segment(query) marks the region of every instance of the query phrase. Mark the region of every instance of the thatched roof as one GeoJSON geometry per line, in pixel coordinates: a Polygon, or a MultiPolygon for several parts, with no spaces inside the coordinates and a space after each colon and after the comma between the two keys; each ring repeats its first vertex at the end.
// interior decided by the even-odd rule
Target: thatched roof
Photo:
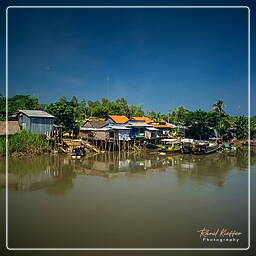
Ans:
{"type": "MultiPolygon", "coordinates": [[[[10,135],[20,132],[20,127],[18,121],[8,121],[8,135],[10,135]]],[[[0,135],[6,135],[6,121],[0,121],[0,135]]]]}
{"type": "Polygon", "coordinates": [[[82,128],[101,128],[107,125],[107,122],[103,120],[88,120],[83,124],[82,128]]]}

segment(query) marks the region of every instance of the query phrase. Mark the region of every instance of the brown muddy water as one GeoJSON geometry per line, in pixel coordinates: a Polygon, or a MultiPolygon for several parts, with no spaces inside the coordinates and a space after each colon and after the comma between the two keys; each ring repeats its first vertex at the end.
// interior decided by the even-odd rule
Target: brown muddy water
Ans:
{"type": "MultiPolygon", "coordinates": [[[[14,159],[9,159],[8,221],[8,247],[13,248],[198,248],[213,247],[246,248],[248,244],[248,150],[240,150],[234,153],[216,153],[202,156],[177,154],[163,156],[150,152],[137,154],[133,153],[110,153],[100,154],[78,160],[73,160],[67,156],[39,156],[30,158],[14,159]],[[204,228],[216,233],[207,237],[216,239],[209,241],[203,240],[198,231],[204,228]],[[230,240],[226,242],[227,234],[221,233],[223,229],[227,232],[232,231],[240,232],[240,235],[229,236],[230,240]]],[[[5,161],[3,157],[0,161],[0,201],[5,199],[5,161]]],[[[256,152],[251,152],[251,174],[254,175],[256,163],[256,152]]]]}

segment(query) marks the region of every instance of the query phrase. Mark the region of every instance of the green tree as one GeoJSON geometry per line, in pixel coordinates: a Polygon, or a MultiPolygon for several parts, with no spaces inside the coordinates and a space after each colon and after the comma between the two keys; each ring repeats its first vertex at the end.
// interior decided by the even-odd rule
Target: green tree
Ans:
{"type": "MultiPolygon", "coordinates": [[[[41,110],[42,108],[39,102],[38,98],[30,96],[31,95],[15,95],[15,96],[8,98],[8,116],[12,115],[13,114],[19,110],[23,109],[24,110],[41,110]]],[[[5,120],[6,106],[6,98],[1,95],[0,98],[0,116],[1,120],[5,120]]]]}
{"type": "Polygon", "coordinates": [[[179,106],[181,107],[176,108],[172,111],[171,116],[173,116],[173,120],[174,124],[179,125],[188,125],[186,124],[191,123],[193,117],[191,117],[191,112],[183,107],[184,106],[179,106]]]}
{"type": "Polygon", "coordinates": [[[219,114],[220,116],[224,116],[226,114],[224,110],[225,108],[224,102],[222,100],[218,99],[214,105],[213,103],[213,110],[219,114]]]}
{"type": "Polygon", "coordinates": [[[61,96],[58,101],[61,103],[63,103],[63,104],[67,102],[67,100],[66,96],[61,96]]]}
{"type": "Polygon", "coordinates": [[[250,128],[251,138],[255,139],[256,137],[256,116],[252,117],[250,119],[250,128]]]}
{"type": "Polygon", "coordinates": [[[47,108],[47,112],[55,116],[55,123],[59,125],[63,125],[67,131],[71,132],[72,131],[76,128],[77,124],[76,123],[76,117],[75,113],[74,108],[70,102],[63,102],[57,101],[57,102],[50,104],[49,105],[47,108]]]}
{"type": "Polygon", "coordinates": [[[234,122],[236,129],[236,135],[237,139],[244,139],[248,137],[248,118],[243,116],[237,116],[234,118],[234,122]]]}
{"type": "Polygon", "coordinates": [[[78,101],[76,96],[74,96],[71,98],[71,102],[74,107],[77,107],[78,105],[78,101]]]}

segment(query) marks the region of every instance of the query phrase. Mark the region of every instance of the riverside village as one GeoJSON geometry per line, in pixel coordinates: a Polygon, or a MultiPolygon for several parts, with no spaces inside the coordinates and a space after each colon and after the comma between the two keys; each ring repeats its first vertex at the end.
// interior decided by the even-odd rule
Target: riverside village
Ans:
{"type": "Polygon", "coordinates": [[[253,248],[250,237],[256,237],[250,215],[252,208],[250,192],[256,172],[256,110],[252,95],[256,95],[255,87],[251,86],[250,71],[250,41],[256,40],[250,34],[250,18],[253,14],[252,3],[240,6],[239,1],[233,6],[216,6],[216,1],[203,6],[192,2],[188,7],[185,0],[179,7],[166,1],[167,5],[147,5],[148,1],[141,5],[129,6],[120,1],[120,6],[110,2],[103,6],[96,1],[78,1],[79,6],[73,1],[56,1],[55,5],[44,6],[50,1],[15,1],[3,12],[6,29],[0,29],[2,46],[6,60],[6,70],[2,64],[0,99],[0,202],[2,234],[0,255],[15,255],[59,255],[57,251],[84,251],[76,253],[83,256],[100,253],[114,256],[130,249],[130,253],[160,255],[172,250],[184,250],[183,255],[192,256],[196,250],[219,250],[218,255],[225,256],[230,255],[229,250],[250,253],[253,248]],[[15,2],[25,2],[16,6],[15,2]]]}
{"type": "MultiPolygon", "coordinates": [[[[88,110],[92,113],[90,107],[94,109],[97,107],[90,102],[87,110],[84,102],[79,103],[75,97],[69,102],[65,99],[49,105],[43,110],[42,106],[38,105],[32,109],[15,109],[8,117],[8,121],[0,121],[1,153],[4,154],[5,146],[5,137],[8,133],[10,145],[9,144],[10,153],[43,153],[48,152],[65,154],[70,155],[72,159],[78,159],[91,153],[101,153],[113,151],[125,151],[129,152],[140,151],[154,152],[160,155],[183,153],[181,154],[207,154],[224,151],[235,151],[237,147],[248,145],[246,128],[248,128],[248,118],[242,117],[231,117],[224,112],[224,104],[220,99],[213,106],[213,110],[208,112],[204,112],[200,110],[193,112],[189,111],[182,107],[177,108],[170,115],[164,115],[150,111],[147,115],[138,107],[140,111],[134,111],[133,115],[129,111],[131,108],[123,98],[117,100],[116,103],[128,110],[126,115],[110,114],[100,113],[93,116],[88,115],[88,110]],[[27,136],[36,136],[44,142],[41,145],[48,145],[40,151],[40,146],[34,152],[29,150],[30,145],[24,150],[21,145],[13,149],[12,140],[19,141],[18,134],[26,133],[27,136]],[[84,115],[77,120],[80,104],[84,103],[84,115]],[[67,113],[68,106],[71,110],[67,113]],[[213,123],[213,128],[208,124],[213,123]],[[11,138],[17,136],[17,139],[11,138]]],[[[102,100],[101,106],[112,103],[106,98],[102,100]]],[[[27,100],[31,100],[31,96],[24,96],[27,100]]],[[[10,99],[11,105],[14,99],[10,99]]],[[[252,140],[251,145],[255,145],[252,140]]]]}

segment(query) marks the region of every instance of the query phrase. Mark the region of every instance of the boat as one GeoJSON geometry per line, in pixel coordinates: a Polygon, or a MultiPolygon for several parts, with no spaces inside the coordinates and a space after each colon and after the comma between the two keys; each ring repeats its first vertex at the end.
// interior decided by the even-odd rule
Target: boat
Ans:
{"type": "Polygon", "coordinates": [[[233,143],[223,143],[222,146],[223,150],[228,152],[232,152],[236,150],[236,148],[233,143]]]}
{"type": "Polygon", "coordinates": [[[147,142],[146,140],[145,144],[147,148],[151,149],[155,149],[159,148],[159,146],[153,143],[147,142]]]}
{"type": "Polygon", "coordinates": [[[182,154],[186,154],[193,153],[193,145],[194,139],[190,139],[184,138],[185,139],[181,139],[181,144],[182,142],[181,148],[181,152],[182,154]]]}
{"type": "Polygon", "coordinates": [[[72,160],[73,159],[81,159],[82,156],[84,156],[84,148],[82,147],[73,147],[71,155],[72,160]]]}
{"type": "Polygon", "coordinates": [[[193,146],[193,153],[196,154],[208,154],[216,152],[223,147],[222,146],[222,145],[214,143],[209,143],[209,141],[194,141],[193,146]]]}
{"type": "Polygon", "coordinates": [[[160,141],[160,145],[157,145],[159,149],[159,152],[162,153],[167,153],[180,152],[181,148],[181,142],[179,140],[175,139],[163,139],[161,140],[160,141]]]}

